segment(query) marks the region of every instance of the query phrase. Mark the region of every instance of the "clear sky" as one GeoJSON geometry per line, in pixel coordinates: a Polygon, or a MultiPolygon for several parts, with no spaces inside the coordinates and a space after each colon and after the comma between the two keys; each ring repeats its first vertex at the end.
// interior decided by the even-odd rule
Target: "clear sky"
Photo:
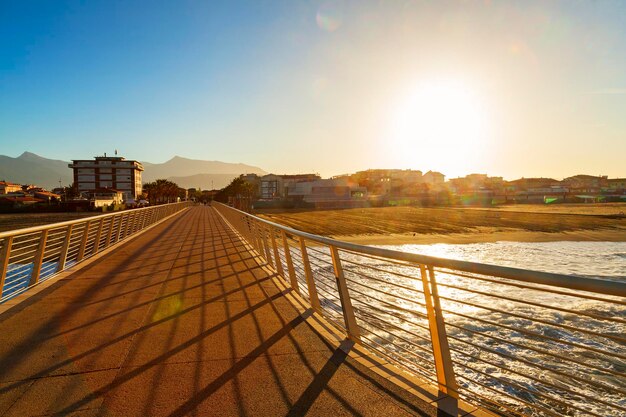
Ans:
{"type": "Polygon", "coordinates": [[[18,1],[0,0],[0,154],[16,156],[27,150],[54,159],[86,158],[118,149],[125,157],[159,163],[177,155],[193,158],[248,163],[276,173],[316,172],[327,176],[371,168],[410,168],[440,171],[451,177],[477,172],[513,179],[522,176],[562,177],[580,173],[626,177],[626,1],[390,1],[141,1],[18,1]]]}

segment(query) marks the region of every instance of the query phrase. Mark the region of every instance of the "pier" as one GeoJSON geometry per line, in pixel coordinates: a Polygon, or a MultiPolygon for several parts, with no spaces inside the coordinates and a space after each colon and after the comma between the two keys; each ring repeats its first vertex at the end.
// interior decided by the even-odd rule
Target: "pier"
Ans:
{"type": "Polygon", "coordinates": [[[212,208],[194,207],[162,223],[76,272],[56,280],[53,284],[0,315],[0,416],[48,415],[163,416],[203,415],[435,415],[433,409],[357,363],[348,359],[349,344],[335,346],[320,336],[285,296],[290,290],[275,285],[275,276],[261,267],[236,235],[212,208]]]}
{"type": "Polygon", "coordinates": [[[285,228],[217,203],[214,207],[181,205],[150,208],[33,229],[24,235],[0,233],[2,288],[21,288],[0,304],[0,416],[80,415],[95,416],[278,415],[417,415],[421,416],[519,414],[535,409],[547,415],[557,415],[559,407],[596,414],[609,409],[621,413],[624,376],[618,366],[604,366],[602,361],[623,361],[624,284],[438,259],[343,243],[285,228]],[[494,321],[503,311],[475,299],[484,289],[460,281],[486,282],[497,287],[490,296],[564,314],[565,319],[553,323],[547,317],[513,309],[505,313],[530,322],[518,329],[508,321],[494,321]],[[590,387],[607,396],[574,392],[590,404],[588,409],[568,398],[572,386],[558,386],[559,391],[542,390],[555,384],[548,376],[536,382],[535,368],[546,375],[569,376],[582,387],[590,387]],[[533,297],[533,293],[618,306],[613,315],[533,297]],[[510,385],[514,387],[536,383],[534,400],[505,388],[506,377],[517,373],[516,363],[535,367],[510,385]],[[573,333],[577,338],[555,336],[536,326],[559,327],[573,333]],[[573,348],[569,358],[548,349],[553,345],[573,348]],[[488,371],[478,366],[481,361],[498,370],[494,385],[488,371]],[[523,288],[528,297],[501,291],[500,287],[523,288]],[[580,334],[607,342],[601,348],[580,338],[580,334]],[[469,291],[473,297],[460,299],[448,289],[469,291]],[[518,347],[516,358],[500,347],[509,343],[518,347]],[[583,376],[588,367],[598,378],[587,382],[583,376]],[[550,357],[558,366],[571,361],[577,368],[551,367],[550,357]],[[518,331],[507,341],[499,332],[518,331]],[[522,348],[542,359],[533,363],[522,348]],[[472,315],[479,307],[496,311],[472,315]],[[462,303],[472,308],[451,308],[451,303],[462,303]],[[445,279],[448,270],[456,274],[455,281],[445,279]],[[371,283],[376,280],[386,282],[382,290],[371,283]],[[489,333],[479,326],[480,320],[491,326],[489,333]],[[368,276],[362,268],[382,273],[368,276]],[[470,327],[464,315],[476,321],[470,327]],[[574,316],[578,327],[567,321],[574,316]],[[394,282],[386,273],[402,279],[394,282]],[[380,329],[386,319],[390,327],[380,329]]]}

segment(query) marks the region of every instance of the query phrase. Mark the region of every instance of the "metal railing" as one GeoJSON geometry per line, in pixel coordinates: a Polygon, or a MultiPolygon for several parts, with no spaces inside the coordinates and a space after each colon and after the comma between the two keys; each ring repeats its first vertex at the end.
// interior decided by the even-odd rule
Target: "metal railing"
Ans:
{"type": "Polygon", "coordinates": [[[38,283],[46,280],[107,248],[120,242],[142,230],[189,206],[189,201],[118,212],[76,220],[4,232],[0,232],[0,303],[5,301],[25,291],[38,283]]]}
{"type": "Polygon", "coordinates": [[[363,345],[386,360],[426,380],[453,399],[460,399],[500,415],[561,416],[580,415],[609,416],[626,415],[626,283],[621,282],[547,273],[432,257],[343,242],[303,232],[262,219],[215,202],[214,206],[233,228],[296,292],[309,301],[311,308],[344,332],[348,338],[363,345]]]}

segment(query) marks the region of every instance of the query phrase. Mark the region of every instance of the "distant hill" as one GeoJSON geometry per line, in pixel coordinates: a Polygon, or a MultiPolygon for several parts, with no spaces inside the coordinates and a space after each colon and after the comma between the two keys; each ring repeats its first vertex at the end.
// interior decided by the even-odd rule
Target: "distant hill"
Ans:
{"type": "Polygon", "coordinates": [[[197,175],[185,176],[180,177],[178,176],[167,177],[167,179],[177,184],[181,187],[185,188],[220,189],[226,186],[235,178],[240,174],[195,174],[197,175]]]}
{"type": "MultiPolygon", "coordinates": [[[[228,163],[217,161],[209,161],[190,159],[176,156],[164,163],[158,164],[143,162],[145,170],[142,177],[144,183],[161,178],[169,179],[186,188],[196,188],[209,189],[213,186],[215,188],[222,188],[238,175],[245,173],[256,173],[262,175],[267,173],[258,167],[237,163],[228,163]]],[[[16,158],[0,155],[0,179],[21,184],[34,184],[51,189],[59,186],[59,178],[64,186],[73,183],[72,170],[68,167],[69,161],[48,159],[29,152],[25,152],[16,158]]],[[[81,159],[78,155],[75,159],[81,159]]]]}
{"type": "Polygon", "coordinates": [[[209,161],[190,159],[176,156],[164,163],[158,164],[143,162],[145,170],[142,177],[145,183],[161,178],[165,178],[175,182],[181,186],[187,188],[195,188],[210,189],[212,180],[214,188],[222,188],[238,175],[246,173],[255,173],[261,175],[267,174],[262,168],[239,163],[228,163],[217,161],[209,161]]]}
{"type": "Polygon", "coordinates": [[[0,180],[4,180],[20,184],[35,184],[49,189],[54,188],[59,186],[59,179],[63,185],[68,185],[73,181],[72,174],[72,170],[68,167],[69,161],[55,160],[44,158],[29,152],[25,152],[16,158],[0,155],[0,180]]]}

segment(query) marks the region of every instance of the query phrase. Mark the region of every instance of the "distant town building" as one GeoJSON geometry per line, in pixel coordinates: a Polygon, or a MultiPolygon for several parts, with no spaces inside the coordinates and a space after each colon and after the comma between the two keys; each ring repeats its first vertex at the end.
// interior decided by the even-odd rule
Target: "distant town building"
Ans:
{"type": "Polygon", "coordinates": [[[608,186],[608,176],[576,175],[571,177],[565,178],[561,183],[568,187],[572,193],[597,193],[608,186]]]}
{"type": "Polygon", "coordinates": [[[606,188],[602,190],[604,191],[613,192],[622,192],[626,191],[626,178],[616,178],[612,179],[608,179],[606,188]]]}
{"type": "Polygon", "coordinates": [[[122,204],[124,197],[124,193],[121,191],[113,189],[98,189],[88,194],[90,201],[90,206],[97,208],[105,206],[117,205],[122,204]]]}
{"type": "Polygon", "coordinates": [[[7,194],[22,191],[22,186],[19,184],[15,184],[10,182],[4,181],[0,181],[0,194],[7,194]]]}
{"type": "Polygon", "coordinates": [[[62,197],[58,194],[53,193],[40,188],[36,190],[34,190],[30,193],[29,194],[38,199],[49,202],[60,202],[62,197]]]}
{"type": "Polygon", "coordinates": [[[105,156],[99,157],[95,157],[94,160],[73,160],[74,163],[67,165],[73,169],[74,179],[74,184],[78,192],[82,194],[94,193],[98,190],[105,189],[111,189],[122,192],[125,201],[135,200],[142,194],[142,172],[144,169],[140,162],[132,160],[127,160],[122,157],[107,157],[105,153],[105,156]]]}
{"type": "Polygon", "coordinates": [[[264,176],[260,177],[260,198],[266,200],[281,199],[287,196],[289,187],[296,183],[314,181],[322,178],[316,174],[305,174],[283,175],[269,174],[264,176]]]}
{"type": "Polygon", "coordinates": [[[443,185],[445,181],[445,175],[441,173],[433,171],[428,171],[428,172],[424,174],[422,178],[425,183],[437,186],[438,185],[443,185]]]}

